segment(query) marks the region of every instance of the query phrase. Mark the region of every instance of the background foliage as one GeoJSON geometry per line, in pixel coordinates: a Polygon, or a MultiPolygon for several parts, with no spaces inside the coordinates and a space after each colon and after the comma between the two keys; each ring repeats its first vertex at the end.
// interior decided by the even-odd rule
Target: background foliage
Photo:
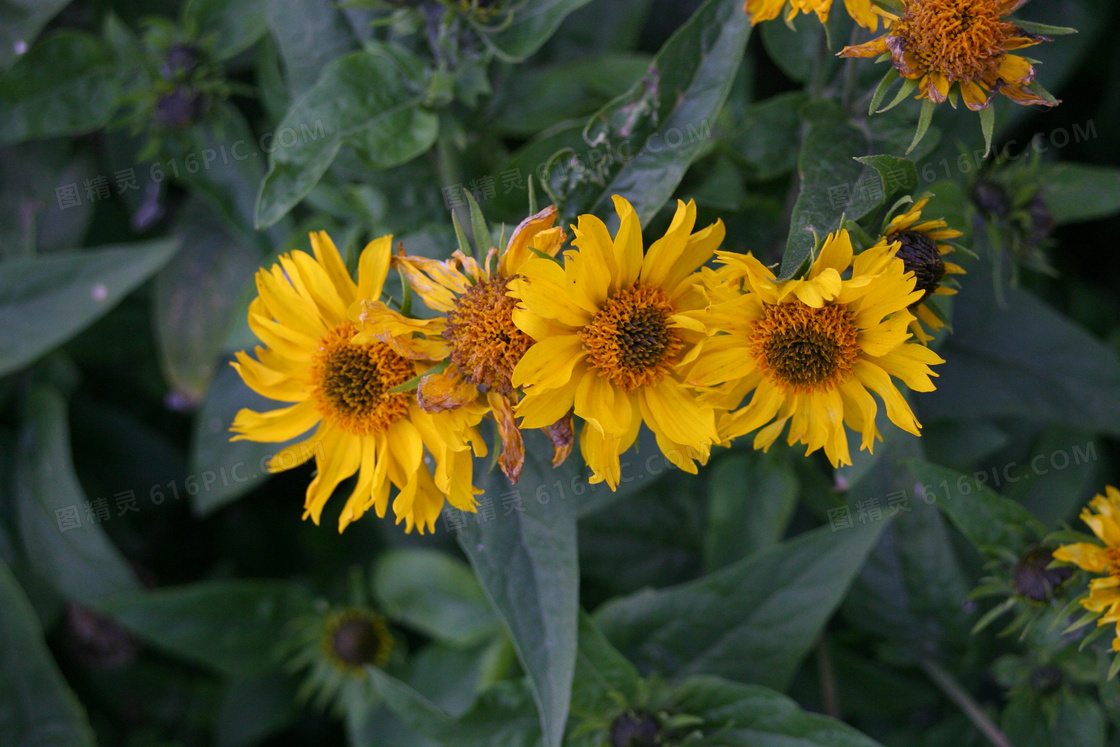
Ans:
{"type": "MultiPolygon", "coordinates": [[[[751,28],[737,0],[553,0],[384,2],[58,0],[0,3],[0,734],[5,745],[514,745],[603,744],[620,718],[654,714],[667,745],[984,745],[973,706],[1017,745],[1120,745],[1120,684],[1106,678],[1108,639],[1078,648],[1084,634],[1041,623],[1009,636],[985,613],[1028,609],[1062,622],[1061,605],[1025,601],[1022,556],[1116,477],[1120,416],[1120,262],[1114,249],[1120,222],[1120,62],[1114,53],[1120,10],[1105,0],[1034,0],[1019,15],[1082,32],[1036,48],[1043,80],[1065,103],[1047,112],[998,103],[996,151],[1019,157],[999,165],[984,159],[977,117],[942,107],[920,149],[901,160],[918,117],[915,103],[869,119],[866,105],[880,71],[817,52],[827,41],[813,18],[751,28]],[[233,413],[262,404],[226,365],[233,352],[254,345],[245,320],[255,269],[325,228],[351,260],[370,238],[392,232],[412,253],[444,258],[456,244],[450,210],[469,226],[461,189],[471,190],[496,229],[526,216],[529,179],[565,216],[608,212],[612,193],[629,198],[651,237],[667,226],[675,197],[697,200],[701,225],[720,217],[729,227],[725,246],[793,271],[841,217],[871,232],[898,195],[933,191],[928,214],[944,216],[977,254],[951,309],[937,392],[911,398],[925,429],[921,440],[893,431],[875,453],[840,471],[779,445],[764,455],[739,442],[692,477],[671,469],[646,437],[624,460],[621,490],[589,485],[578,458],[553,471],[531,434],[519,487],[480,464],[487,506],[476,521],[419,538],[371,517],[336,535],[331,503],[321,528],[298,520],[309,468],[266,479],[260,464],[277,446],[227,440],[233,413]],[[337,677],[325,708],[312,697],[292,651],[315,644],[329,607],[369,605],[388,617],[398,648],[386,667],[337,677]],[[1019,583],[1013,603],[969,596],[991,570],[1019,583]],[[976,192],[981,169],[1015,204],[996,210],[976,192]]],[[[833,52],[853,31],[838,3],[829,29],[833,52]]]]}

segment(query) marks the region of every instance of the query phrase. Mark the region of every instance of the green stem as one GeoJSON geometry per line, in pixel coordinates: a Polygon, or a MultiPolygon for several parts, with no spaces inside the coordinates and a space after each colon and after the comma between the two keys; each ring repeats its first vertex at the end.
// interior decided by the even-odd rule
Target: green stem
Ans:
{"type": "Polygon", "coordinates": [[[817,663],[823,704],[826,715],[838,719],[842,718],[834,663],[826,642],[823,637],[817,648],[817,663]]]}
{"type": "Polygon", "coordinates": [[[1014,747],[1009,740],[991,720],[981,707],[956,679],[952,674],[931,659],[924,658],[919,661],[920,667],[954,704],[958,706],[965,715],[994,747],[1014,747]]]}
{"type": "Polygon", "coordinates": [[[830,53],[827,40],[827,34],[822,33],[816,50],[810,82],[810,91],[811,97],[817,99],[822,98],[824,85],[825,71],[830,53]]]}

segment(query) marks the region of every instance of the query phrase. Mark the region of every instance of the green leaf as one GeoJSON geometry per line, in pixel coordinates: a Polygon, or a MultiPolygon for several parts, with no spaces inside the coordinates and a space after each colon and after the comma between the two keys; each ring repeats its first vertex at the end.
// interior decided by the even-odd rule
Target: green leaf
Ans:
{"type": "Polygon", "coordinates": [[[233,313],[239,309],[238,301],[246,278],[252,275],[260,262],[257,250],[215,217],[210,208],[199,201],[191,201],[184,206],[175,227],[182,248],[155,277],[155,292],[152,306],[153,322],[164,376],[176,394],[186,402],[196,405],[201,404],[218,367],[225,337],[233,322],[233,313]]]}
{"type": "Polygon", "coordinates": [[[176,250],[175,242],[166,239],[138,244],[103,247],[94,250],[70,251],[0,261],[0,375],[21,368],[80,332],[111,309],[129,292],[162,267],[176,250]]]}
{"type": "Polygon", "coordinates": [[[561,211],[568,217],[588,212],[606,216],[612,212],[611,196],[618,194],[630,200],[643,224],[655,215],[673,193],[690,164],[703,152],[742,59],[751,28],[741,5],[733,0],[707,0],[679,30],[669,39],[655,57],[644,77],[627,92],[604,107],[587,124],[583,137],[596,156],[588,156],[587,163],[552,178],[552,189],[563,193],[561,211]]]}
{"type": "Polygon", "coordinates": [[[710,676],[688,678],[674,689],[674,707],[678,712],[696,715],[704,720],[704,736],[694,744],[715,747],[878,747],[878,743],[838,720],[805,711],[792,699],[764,687],[742,684],[710,676]]]}
{"type": "Polygon", "coordinates": [[[438,116],[420,106],[424,99],[425,71],[421,62],[402,49],[370,42],[364,50],[339,58],[326,67],[320,79],[291,107],[276,133],[291,132],[295,142],[288,148],[277,135],[277,145],[270,155],[270,168],[261,186],[257,207],[256,223],[259,229],[272,225],[310,192],[330,166],[343,145],[352,146],[371,169],[380,170],[404,163],[430,148],[438,134],[438,116]]]}
{"type": "Polygon", "coordinates": [[[637,666],[670,675],[712,674],[782,689],[787,687],[801,660],[812,648],[883,529],[885,522],[833,532],[826,528],[815,530],[756,554],[698,580],[660,590],[645,590],[629,597],[609,601],[596,612],[595,619],[606,636],[637,666]]]}
{"type": "Polygon", "coordinates": [[[216,59],[223,60],[233,57],[251,46],[267,32],[267,0],[189,0],[183,10],[184,20],[193,24],[206,36],[212,36],[214,40],[213,54],[216,59]]]}
{"type": "Polygon", "coordinates": [[[86,511],[86,498],[76,478],[71,457],[66,402],[58,392],[45,386],[32,389],[26,400],[26,416],[20,438],[15,471],[15,497],[22,544],[35,571],[66,599],[89,604],[104,596],[136,590],[138,584],[128,563],[104,533],[97,522],[91,521],[86,511]]]}
{"type": "Polygon", "coordinates": [[[795,472],[789,463],[787,451],[776,449],[767,454],[734,452],[722,458],[711,467],[708,474],[708,514],[704,540],[704,568],[710,572],[777,544],[783,536],[797,506],[799,484],[795,472]]]}
{"type": "Polygon", "coordinates": [[[906,152],[907,155],[914,150],[922,140],[929,128],[936,105],[929,99],[923,99],[922,105],[916,130],[912,141],[906,152]]]}
{"type": "Polygon", "coordinates": [[[35,612],[5,562],[0,558],[0,731],[7,743],[14,745],[58,745],[68,747],[93,747],[95,743],[94,733],[78,700],[68,687],[47,646],[35,612]]]}
{"type": "Polygon", "coordinates": [[[855,157],[855,161],[873,167],[880,177],[885,198],[884,202],[890,203],[898,195],[907,195],[917,188],[919,182],[916,164],[908,158],[888,155],[873,155],[875,156],[855,157]]]}
{"type": "Polygon", "coordinates": [[[107,598],[96,602],[96,608],[154,646],[181,658],[227,676],[237,678],[280,669],[276,635],[297,615],[310,611],[311,599],[301,588],[287,582],[243,580],[218,580],[107,598]]]}
{"type": "Polygon", "coordinates": [[[583,716],[593,716],[618,705],[618,697],[626,704],[637,704],[642,688],[641,676],[633,665],[611,645],[589,616],[581,612],[579,626],[579,644],[573,688],[572,714],[583,716]]]}
{"type": "MultiPolygon", "coordinates": [[[[814,53],[823,42],[824,27],[815,19],[801,16],[800,28],[792,30],[783,22],[770,22],[762,24],[761,37],[768,56],[791,79],[801,83],[808,83],[812,76],[815,62],[814,53]]],[[[837,61],[830,54],[826,62],[826,70],[820,71],[823,76],[837,65],[837,61]]]]}
{"type": "Polygon", "coordinates": [[[1057,225],[1101,219],[1120,212],[1120,169],[1069,163],[1059,163],[1044,167],[1041,178],[1044,185],[1043,196],[1052,217],[1057,225]]]}
{"type": "Polygon", "coordinates": [[[93,35],[73,31],[60,31],[40,41],[0,78],[0,109],[5,113],[0,128],[0,144],[15,143],[31,139],[83,134],[103,127],[117,108],[120,80],[111,51],[93,35]]]}
{"type": "Polygon", "coordinates": [[[1016,19],[1014,22],[1017,27],[1029,33],[1047,36],[1052,36],[1074,34],[1079,33],[1077,29],[1069,27],[1032,22],[1016,19]]]}
{"type": "Polygon", "coordinates": [[[842,214],[852,220],[858,220],[883,203],[887,196],[862,187],[868,178],[875,178],[864,164],[854,157],[866,153],[871,146],[867,131],[850,121],[842,108],[828,102],[812,102],[801,111],[809,124],[798,162],[801,190],[793,210],[789,235],[779,274],[780,278],[788,278],[810,258],[816,236],[822,237],[838,229],[842,214]]]}
{"type": "Polygon", "coordinates": [[[548,458],[551,448],[541,433],[526,433],[525,466],[517,486],[511,488],[500,471],[494,470],[482,485],[496,515],[492,521],[468,523],[458,538],[489,600],[508,629],[538,705],[546,746],[559,746],[568,714],[576,655],[579,573],[576,549],[576,500],[553,494],[546,488],[555,480],[548,458]],[[548,500],[541,502],[543,488],[548,500]],[[510,501],[515,492],[517,504],[510,501]]]}
{"type": "Polygon", "coordinates": [[[1120,359],[1114,351],[1022,288],[1010,287],[1005,290],[1006,303],[1002,308],[991,289],[992,281],[987,264],[979,264],[963,279],[961,292],[955,297],[954,332],[940,352],[947,362],[938,367],[937,391],[922,395],[922,409],[926,419],[1013,417],[1066,425],[1080,430],[1113,434],[1120,433],[1120,359]]]}
{"type": "Polygon", "coordinates": [[[461,561],[441,552],[421,549],[402,549],[390,551],[380,556],[376,564],[372,582],[375,594],[385,614],[435,639],[456,647],[468,647],[492,638],[499,632],[498,623],[483,592],[469,567],[461,561]]]}
{"type": "Polygon", "coordinates": [[[458,723],[444,711],[410,686],[375,667],[367,666],[366,671],[372,685],[391,710],[408,726],[418,733],[436,739],[445,744],[454,738],[458,730],[458,723]]]}
{"type": "Polygon", "coordinates": [[[511,8],[512,19],[496,28],[476,25],[482,38],[498,58],[506,62],[520,62],[536,52],[552,35],[569,14],[587,4],[591,0],[524,0],[511,8]]]}
{"type": "MultiPolygon", "coordinates": [[[[205,516],[259,486],[272,475],[266,469],[268,460],[295,442],[279,443],[260,443],[246,440],[230,441],[232,434],[229,429],[237,412],[243,407],[261,412],[287,405],[263,397],[249,389],[231,366],[222,364],[219,368],[201,408],[195,416],[189,465],[194,484],[174,484],[175,498],[187,492],[197,515],[205,516]]],[[[314,443],[310,448],[317,451],[322,445],[314,443]]],[[[293,506],[293,517],[299,513],[293,506]]]]}
{"type": "Polygon", "coordinates": [[[987,158],[991,151],[991,147],[994,129],[995,115],[995,108],[992,106],[987,106],[979,112],[983,136],[985,143],[984,158],[987,158]]]}
{"type": "Polygon", "coordinates": [[[283,61],[284,77],[293,101],[314,85],[329,64],[358,47],[358,42],[338,3],[333,0],[271,0],[267,6],[267,21],[283,61]]]}
{"type": "Polygon", "coordinates": [[[936,496],[936,504],[979,551],[990,556],[994,550],[1005,549],[1021,555],[1046,534],[1046,527],[1019,504],[996,493],[973,478],[950,469],[912,458],[904,462],[921,484],[928,486],[927,500],[931,493],[936,496]]]}
{"type": "Polygon", "coordinates": [[[794,92],[776,96],[746,108],[735,130],[727,136],[734,157],[750,166],[752,177],[762,182],[790,172],[796,168],[801,132],[801,121],[800,110],[807,99],[804,93],[794,92]]]}
{"type": "Polygon", "coordinates": [[[9,68],[12,63],[20,57],[20,48],[25,50],[33,45],[36,38],[48,22],[69,3],[69,0],[7,0],[0,8],[0,72],[9,68]]]}
{"type": "Polygon", "coordinates": [[[1017,482],[1007,483],[1003,490],[1007,496],[1019,502],[1047,527],[1057,526],[1062,520],[1071,522],[1087,499],[1099,490],[1103,484],[1101,476],[1104,441],[1084,431],[1062,427],[1052,427],[1045,430],[1031,445],[1029,461],[1014,467],[1022,474],[1017,482]]]}

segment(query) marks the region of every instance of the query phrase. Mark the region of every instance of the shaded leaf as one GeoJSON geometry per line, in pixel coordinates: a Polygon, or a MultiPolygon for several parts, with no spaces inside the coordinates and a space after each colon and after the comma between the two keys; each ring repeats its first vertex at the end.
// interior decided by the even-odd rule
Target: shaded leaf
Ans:
{"type": "Polygon", "coordinates": [[[280,669],[275,635],[262,635],[260,631],[280,631],[297,615],[311,609],[311,598],[300,588],[285,582],[242,580],[220,580],[118,596],[101,600],[94,606],[139,637],[171,654],[231,677],[241,677],[280,669]]]}
{"type": "Polygon", "coordinates": [[[104,126],[118,106],[119,82],[112,53],[100,40],[89,34],[73,31],[60,31],[40,41],[0,78],[0,108],[5,112],[0,128],[0,143],[14,143],[32,139],[85,133],[104,126]]]}
{"type": "Polygon", "coordinates": [[[714,122],[724,102],[741,62],[751,27],[739,3],[734,0],[707,0],[658,52],[645,75],[630,90],[604,107],[588,123],[583,136],[597,156],[578,168],[559,169],[552,175],[552,187],[564,196],[559,206],[566,217],[588,212],[606,216],[612,213],[611,196],[620,194],[632,203],[642,222],[648,221],[668,200],[691,163],[705,149],[714,122]]]}
{"type": "Polygon", "coordinates": [[[276,222],[311,191],[329,167],[343,145],[353,146],[371,169],[385,169],[405,162],[425,151],[434,143],[438,132],[438,116],[420,106],[424,98],[425,71],[421,62],[402,49],[370,42],[363,51],[350,54],[329,63],[318,81],[291,108],[276,131],[295,133],[295,143],[287,148],[281,141],[270,155],[270,169],[261,185],[256,214],[257,228],[265,228],[276,222]]]}
{"type": "Polygon", "coordinates": [[[32,389],[26,400],[26,417],[19,440],[15,473],[15,497],[22,543],[36,572],[67,599],[89,604],[105,596],[136,590],[138,584],[128,563],[96,522],[90,520],[85,509],[87,500],[75,476],[70,451],[67,404],[58,392],[45,386],[32,389]]]}
{"type": "Polygon", "coordinates": [[[377,561],[372,580],[374,591],[385,614],[399,620],[431,637],[455,646],[469,646],[493,637],[498,631],[498,623],[483,592],[469,567],[452,556],[434,550],[402,549],[382,554],[377,561]]]}
{"type": "Polygon", "coordinates": [[[58,745],[68,747],[93,747],[96,738],[81,705],[66,683],[47,647],[35,612],[4,561],[0,559],[0,684],[0,732],[9,745],[58,745]]]}
{"type": "Polygon", "coordinates": [[[579,574],[576,544],[576,500],[549,492],[547,502],[542,504],[540,491],[553,483],[552,469],[547,456],[551,450],[540,432],[526,434],[526,462],[517,487],[511,489],[500,471],[491,471],[485,484],[485,495],[496,509],[504,503],[498,498],[517,490],[522,510],[511,510],[485,523],[471,522],[459,535],[459,541],[493,607],[506,625],[537,702],[546,745],[559,745],[567,718],[576,656],[579,574]]]}
{"type": "Polygon", "coordinates": [[[492,30],[484,26],[478,26],[482,37],[498,58],[508,62],[520,62],[538,50],[556,30],[567,15],[587,4],[591,0],[524,0],[512,8],[512,20],[492,30]]]}
{"type": "Polygon", "coordinates": [[[1003,549],[1022,554],[1046,534],[1046,527],[1019,504],[998,494],[972,477],[938,465],[914,459],[904,462],[919,481],[930,489],[923,488],[927,500],[933,497],[937,506],[980,551],[989,554],[995,550],[1003,549]]]}
{"type": "Polygon", "coordinates": [[[184,19],[197,25],[204,35],[212,35],[214,39],[213,53],[216,59],[224,60],[234,56],[251,46],[267,32],[267,0],[189,0],[183,11],[184,19]]]}
{"type": "Polygon", "coordinates": [[[823,527],[758,553],[693,582],[655,591],[649,590],[605,603],[594,616],[606,636],[631,660],[641,668],[672,675],[705,673],[785,689],[803,657],[812,647],[887,523],[883,522],[836,532],[823,527]]]}
{"type": "Polygon", "coordinates": [[[0,375],[24,366],[81,331],[112,308],[129,292],[162,267],[176,250],[175,241],[159,240],[145,243],[104,247],[93,250],[58,252],[47,255],[11,259],[0,262],[0,375]]]}
{"type": "Polygon", "coordinates": [[[1100,219],[1120,212],[1120,169],[1071,163],[1060,163],[1047,166],[1040,177],[1044,183],[1043,196],[1056,225],[1100,219]]]}

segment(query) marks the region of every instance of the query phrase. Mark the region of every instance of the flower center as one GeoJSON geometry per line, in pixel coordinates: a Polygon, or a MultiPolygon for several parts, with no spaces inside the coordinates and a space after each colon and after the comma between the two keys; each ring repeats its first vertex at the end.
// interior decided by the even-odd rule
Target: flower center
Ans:
{"type": "Polygon", "coordinates": [[[332,656],[345,667],[361,667],[368,664],[379,666],[385,663],[393,646],[393,641],[383,618],[369,612],[353,610],[345,613],[328,625],[326,643],[332,656]]]}
{"type": "Polygon", "coordinates": [[[314,387],[313,395],[319,412],[325,417],[333,419],[344,432],[353,435],[367,435],[384,431],[393,422],[406,414],[409,394],[391,393],[391,389],[414,377],[415,370],[411,362],[380,341],[366,344],[356,344],[349,342],[357,332],[352,324],[346,323],[334,328],[320,339],[318,350],[312,355],[311,376],[314,387]]]}
{"type": "Polygon", "coordinates": [[[1005,44],[1016,32],[1015,24],[1002,20],[1000,10],[1001,0],[908,0],[906,13],[892,28],[891,35],[905,40],[905,51],[916,57],[922,70],[944,73],[952,82],[978,80],[995,71],[1006,52],[1005,44]]]}
{"type": "Polygon", "coordinates": [[[591,321],[579,334],[588,353],[588,364],[626,391],[659,382],[668,372],[684,344],[669,327],[668,318],[676,311],[661,288],[637,286],[621,290],[607,301],[591,321]]]}
{"type": "Polygon", "coordinates": [[[494,389],[508,396],[514,391],[509,379],[513,370],[534,341],[513,324],[512,314],[517,302],[506,294],[508,282],[514,278],[499,278],[480,281],[459,297],[454,308],[447,315],[447,324],[444,335],[452,344],[451,360],[472,384],[494,389]]]}
{"type": "Polygon", "coordinates": [[[903,260],[906,271],[914,271],[916,279],[915,289],[923,292],[922,299],[916,303],[921,303],[937,289],[945,273],[945,265],[935,242],[923,233],[912,231],[897,233],[891,239],[901,244],[897,254],[898,258],[903,260]]]}
{"type": "Polygon", "coordinates": [[[1107,548],[1106,553],[1109,559],[1108,572],[1110,576],[1120,577],[1120,548],[1107,548]]]}
{"type": "Polygon", "coordinates": [[[752,351],[761,370],[775,382],[789,388],[814,390],[834,387],[847,376],[860,351],[853,314],[840,304],[813,308],[799,301],[765,306],[764,317],[757,322],[751,343],[752,351]]]}

